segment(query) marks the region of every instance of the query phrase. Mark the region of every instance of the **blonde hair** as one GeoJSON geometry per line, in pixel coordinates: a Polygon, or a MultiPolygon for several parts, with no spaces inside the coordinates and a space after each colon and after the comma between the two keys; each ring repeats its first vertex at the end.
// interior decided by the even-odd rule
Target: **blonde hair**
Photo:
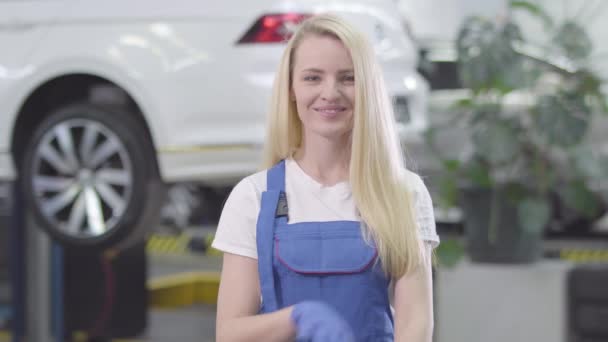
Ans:
{"type": "Polygon", "coordinates": [[[419,236],[401,146],[397,134],[396,125],[390,100],[384,86],[382,71],[376,61],[374,51],[363,35],[337,16],[324,14],[309,18],[302,23],[287,44],[275,79],[264,152],[264,167],[268,168],[292,155],[302,142],[302,124],[298,116],[295,101],[290,101],[291,78],[294,65],[294,54],[301,41],[308,35],[330,36],[340,40],[349,51],[353,62],[355,79],[355,102],[349,175],[354,200],[362,218],[365,236],[374,240],[385,272],[396,279],[415,269],[424,262],[424,248],[419,236]]]}

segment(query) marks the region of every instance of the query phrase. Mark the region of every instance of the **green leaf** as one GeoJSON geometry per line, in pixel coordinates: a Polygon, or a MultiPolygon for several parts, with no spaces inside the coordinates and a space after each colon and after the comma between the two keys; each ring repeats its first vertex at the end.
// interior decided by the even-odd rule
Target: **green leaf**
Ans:
{"type": "Polygon", "coordinates": [[[433,146],[435,140],[435,136],[438,129],[438,128],[431,126],[425,130],[423,134],[425,141],[429,146],[433,146]]]}
{"type": "Polygon", "coordinates": [[[439,203],[441,207],[446,208],[450,208],[456,205],[458,193],[457,187],[457,183],[454,177],[450,175],[445,175],[440,178],[439,183],[440,188],[439,193],[439,203]]]}
{"type": "Polygon", "coordinates": [[[599,197],[594,194],[583,182],[574,182],[566,185],[559,189],[558,192],[560,198],[568,208],[569,208],[588,218],[594,219],[593,218],[597,217],[602,209],[599,202],[599,197]]]}
{"type": "Polygon", "coordinates": [[[459,160],[451,159],[445,159],[447,160],[443,160],[443,165],[449,173],[450,172],[455,172],[460,168],[460,164],[461,164],[459,160]]]}
{"type": "Polygon", "coordinates": [[[453,105],[452,103],[451,109],[469,109],[473,107],[474,107],[474,103],[472,99],[470,98],[466,98],[456,101],[453,105]]]}
{"type": "Polygon", "coordinates": [[[604,114],[608,114],[608,96],[601,94],[603,96],[600,96],[600,104],[602,108],[602,110],[604,114]]]}
{"type": "Polygon", "coordinates": [[[466,170],[466,175],[473,183],[475,185],[479,186],[483,188],[488,188],[492,186],[492,180],[490,174],[490,168],[479,160],[473,160],[467,165],[466,170]]]}
{"type": "Polygon", "coordinates": [[[569,151],[570,159],[573,163],[575,170],[586,179],[601,180],[608,178],[608,167],[606,157],[597,155],[588,145],[580,148],[573,149],[569,151]]]}
{"type": "Polygon", "coordinates": [[[423,134],[426,145],[429,149],[431,155],[436,158],[440,160],[442,159],[442,158],[441,154],[436,145],[436,134],[439,128],[440,127],[430,127],[425,130],[423,134]]]}
{"type": "Polygon", "coordinates": [[[474,108],[470,117],[469,125],[473,126],[477,123],[482,122],[484,119],[497,117],[501,112],[501,106],[496,103],[486,104],[480,105],[474,108]]]}
{"type": "Polygon", "coordinates": [[[516,156],[519,151],[518,133],[507,121],[494,121],[486,124],[477,126],[473,133],[472,139],[475,145],[475,149],[476,153],[493,164],[500,164],[512,161],[516,156]]]}
{"type": "Polygon", "coordinates": [[[504,185],[505,194],[509,203],[515,206],[522,201],[529,195],[529,191],[523,184],[517,183],[509,183],[504,185]]]}
{"type": "Polygon", "coordinates": [[[542,20],[544,24],[546,29],[553,27],[553,22],[551,18],[538,4],[532,3],[528,1],[510,1],[509,7],[513,10],[522,10],[542,20]]]}
{"type": "Polygon", "coordinates": [[[569,94],[565,94],[559,97],[555,95],[547,95],[540,98],[534,110],[534,119],[536,128],[542,136],[546,138],[549,143],[565,147],[574,145],[580,142],[587,133],[589,126],[589,117],[591,111],[581,98],[569,94]]]}
{"type": "Polygon", "coordinates": [[[593,46],[591,39],[584,28],[576,22],[569,20],[567,20],[558,27],[552,40],[555,45],[558,46],[562,53],[567,57],[575,61],[579,61],[588,58],[591,54],[593,46]]]}
{"type": "Polygon", "coordinates": [[[541,234],[548,223],[550,219],[551,210],[549,202],[544,198],[540,198],[528,197],[520,202],[517,207],[517,211],[519,223],[524,231],[531,235],[537,235],[541,234]]]}
{"type": "Polygon", "coordinates": [[[596,96],[601,99],[605,97],[603,95],[601,92],[602,82],[601,78],[590,71],[585,69],[579,71],[574,75],[577,82],[577,84],[575,92],[578,96],[582,97],[586,95],[596,96]]]}
{"type": "Polygon", "coordinates": [[[454,239],[444,239],[435,250],[436,255],[440,265],[450,268],[454,267],[461,260],[465,253],[464,245],[458,240],[454,239]]]}
{"type": "Polygon", "coordinates": [[[587,77],[582,80],[579,85],[581,87],[575,91],[581,96],[579,97],[588,99],[589,107],[593,113],[598,113],[596,114],[603,115],[608,114],[608,97],[605,96],[601,90],[602,83],[596,83],[599,82],[603,82],[599,78],[591,77],[587,77]]]}
{"type": "Polygon", "coordinates": [[[523,40],[518,26],[514,23],[510,22],[499,28],[488,20],[480,17],[468,17],[464,22],[456,40],[456,46],[458,57],[459,74],[464,85],[473,90],[474,95],[489,90],[499,91],[506,93],[519,86],[520,80],[524,78],[520,54],[516,53],[513,47],[515,41],[523,40]]]}
{"type": "Polygon", "coordinates": [[[606,175],[603,177],[604,181],[607,177],[608,179],[608,156],[600,156],[599,159],[599,165],[601,170],[601,174],[606,175]]]}

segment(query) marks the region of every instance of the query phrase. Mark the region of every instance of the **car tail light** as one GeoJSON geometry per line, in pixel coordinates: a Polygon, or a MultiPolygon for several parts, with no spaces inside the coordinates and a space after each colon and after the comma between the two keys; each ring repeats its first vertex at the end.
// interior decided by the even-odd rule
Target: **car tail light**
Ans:
{"type": "Polygon", "coordinates": [[[302,21],[311,16],[310,14],[292,13],[285,13],[281,14],[270,14],[260,17],[238,42],[239,44],[256,43],[279,43],[288,40],[294,32],[296,26],[302,21]]]}

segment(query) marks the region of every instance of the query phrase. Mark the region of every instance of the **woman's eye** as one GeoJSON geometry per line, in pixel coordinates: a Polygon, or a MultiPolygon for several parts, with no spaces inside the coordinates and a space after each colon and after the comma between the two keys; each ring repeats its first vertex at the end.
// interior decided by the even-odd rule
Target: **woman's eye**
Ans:
{"type": "Polygon", "coordinates": [[[342,79],[343,82],[354,82],[354,76],[350,75],[346,76],[345,75],[342,79]]]}
{"type": "Polygon", "coordinates": [[[311,76],[305,76],[304,79],[306,81],[318,81],[320,79],[319,76],[309,75],[311,76]]]}

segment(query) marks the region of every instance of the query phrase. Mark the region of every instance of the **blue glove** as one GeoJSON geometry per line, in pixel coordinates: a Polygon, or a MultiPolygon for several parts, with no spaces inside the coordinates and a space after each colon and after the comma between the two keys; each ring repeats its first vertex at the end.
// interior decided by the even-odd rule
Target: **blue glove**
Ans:
{"type": "Polygon", "coordinates": [[[348,323],[341,317],[341,315],[328,305],[322,302],[312,301],[305,301],[294,306],[293,310],[291,314],[291,318],[295,324],[297,333],[297,341],[323,342],[337,342],[335,341],[346,342],[355,341],[352,330],[348,323]]]}

